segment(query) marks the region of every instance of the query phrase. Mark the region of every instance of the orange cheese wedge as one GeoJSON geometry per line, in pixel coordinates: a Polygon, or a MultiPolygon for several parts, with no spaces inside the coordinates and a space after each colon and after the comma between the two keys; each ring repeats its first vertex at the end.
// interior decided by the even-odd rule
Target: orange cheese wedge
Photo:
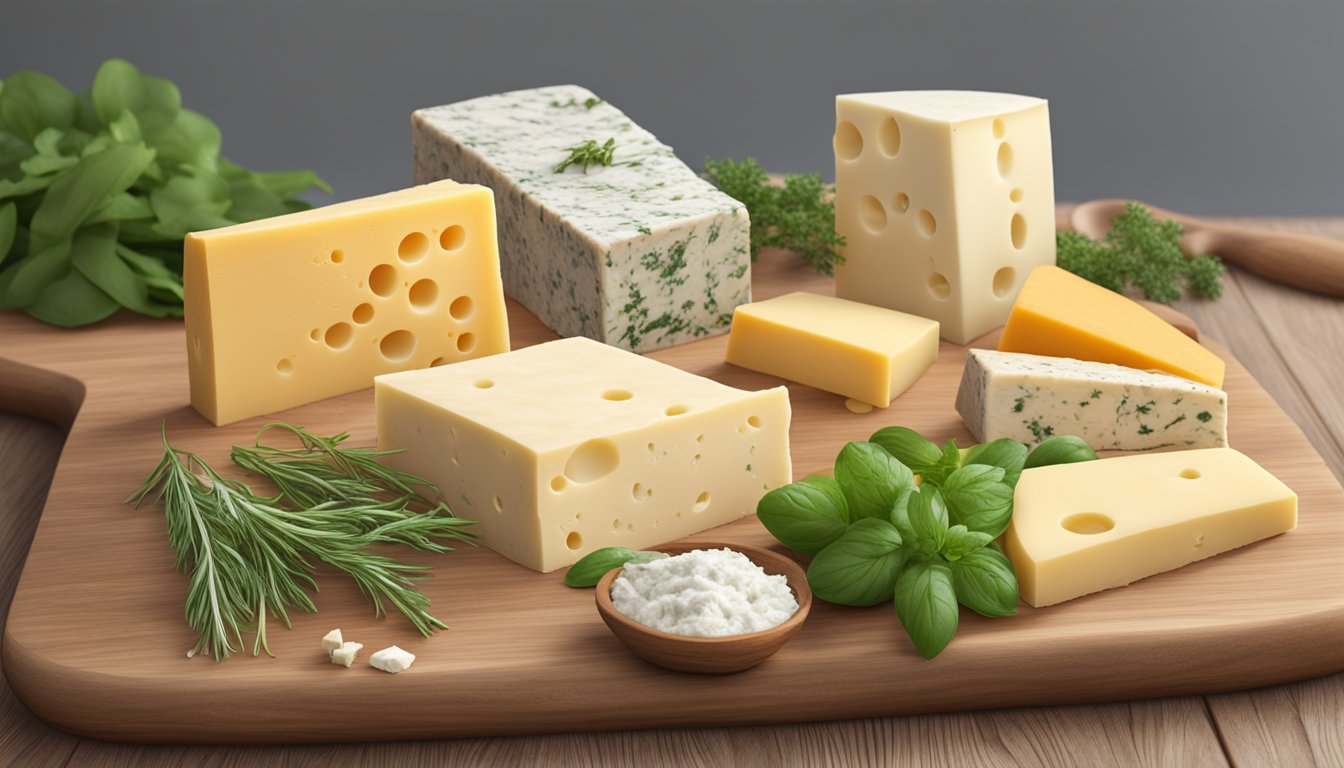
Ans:
{"type": "Polygon", "coordinates": [[[1046,265],[1035,268],[1024,283],[999,342],[998,350],[1110,363],[1143,370],[1158,370],[1221,388],[1225,373],[1225,361],[1134,301],[1055,266],[1046,265]]]}

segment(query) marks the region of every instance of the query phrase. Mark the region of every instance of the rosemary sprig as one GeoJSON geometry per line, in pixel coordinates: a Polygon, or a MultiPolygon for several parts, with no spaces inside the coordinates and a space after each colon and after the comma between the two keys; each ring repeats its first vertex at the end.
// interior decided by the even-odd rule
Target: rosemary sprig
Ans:
{"type": "Polygon", "coordinates": [[[570,165],[580,165],[585,175],[589,165],[612,166],[615,142],[614,137],[606,140],[603,144],[599,145],[596,140],[590,139],[567,150],[570,154],[566,159],[553,168],[554,173],[563,173],[570,165]]]}
{"type": "Polygon", "coordinates": [[[444,541],[469,541],[475,536],[464,529],[473,522],[453,517],[446,504],[429,502],[425,492],[438,492],[421,478],[382,465],[377,459],[390,453],[340,446],[349,435],[322,437],[290,424],[274,423],[264,426],[253,448],[234,448],[234,461],[274,483],[278,492],[273,498],[257,495],[245,483],[220,476],[196,454],[173,448],[163,432],[163,458],[141,487],[127,501],[138,507],[152,493],[163,503],[170,542],[176,552],[178,569],[190,575],[185,617],[199,639],[189,655],[208,652],[218,661],[241,648],[244,631],[254,632],[253,655],[270,652],[265,631],[268,613],[290,627],[289,610],[316,611],[308,590],[318,590],[312,575],[316,563],[325,563],[351,576],[381,617],[389,603],[426,636],[447,625],[428,612],[430,600],[415,587],[428,567],[407,564],[369,550],[375,544],[396,543],[431,552],[453,551],[444,541]],[[260,444],[262,434],[279,427],[299,438],[300,447],[288,450],[260,444]],[[411,504],[429,508],[413,512],[411,504]]]}

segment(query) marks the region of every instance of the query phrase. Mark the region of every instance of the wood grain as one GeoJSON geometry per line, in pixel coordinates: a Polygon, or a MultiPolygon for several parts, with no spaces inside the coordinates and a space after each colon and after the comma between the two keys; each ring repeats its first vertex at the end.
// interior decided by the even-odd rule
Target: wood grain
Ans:
{"type": "MultiPolygon", "coordinates": [[[[118,502],[157,461],[159,427],[165,420],[174,442],[223,467],[229,445],[250,440],[261,418],[216,430],[187,407],[181,325],[125,318],[73,333],[47,328],[12,314],[0,316],[6,355],[88,385],[86,398],[70,435],[11,610],[3,651],[11,685],[35,713],[70,730],[107,739],[262,742],[410,738],[659,726],[769,723],[1012,705],[1095,701],[1233,689],[1320,674],[1344,667],[1344,647],[1329,642],[1344,632],[1344,567],[1334,555],[1344,543],[1344,493],[1301,434],[1234,359],[1229,359],[1232,441],[1299,492],[1303,508],[1297,532],[1125,588],[999,621],[968,615],[954,644],[933,663],[920,659],[886,607],[862,610],[818,604],[803,630],[779,654],[747,673],[711,680],[667,673],[628,654],[601,624],[588,593],[560,587],[561,574],[535,575],[485,550],[419,559],[438,566],[426,590],[453,630],[418,640],[400,618],[376,622],[353,587],[324,574],[318,616],[298,616],[293,631],[271,634],[277,659],[236,657],[222,664],[182,658],[192,639],[180,616],[185,579],[174,572],[158,510],[131,511],[118,502]],[[413,671],[393,678],[369,669],[342,670],[325,662],[316,642],[333,625],[371,648],[397,643],[420,656],[413,671]],[[108,629],[105,633],[71,634],[71,615],[108,629]],[[351,700],[360,701],[361,717],[348,717],[351,700]],[[1318,589],[1295,589],[1308,576],[1318,589]]],[[[951,407],[965,349],[946,343],[937,366],[888,410],[851,415],[836,396],[793,385],[793,455],[797,475],[827,467],[841,444],[893,423],[909,424],[936,438],[971,439],[951,407]]],[[[350,430],[359,445],[373,442],[371,393],[366,390],[286,412],[285,417],[323,433],[350,430]]],[[[778,381],[722,363],[723,337],[659,352],[664,361],[743,388],[760,389],[778,381]]],[[[828,284],[795,259],[775,255],[757,265],[756,292],[762,298],[795,288],[828,291],[828,284]]],[[[752,518],[701,536],[779,548],[752,518]]],[[[517,306],[510,309],[517,346],[551,336],[517,306]]]]}

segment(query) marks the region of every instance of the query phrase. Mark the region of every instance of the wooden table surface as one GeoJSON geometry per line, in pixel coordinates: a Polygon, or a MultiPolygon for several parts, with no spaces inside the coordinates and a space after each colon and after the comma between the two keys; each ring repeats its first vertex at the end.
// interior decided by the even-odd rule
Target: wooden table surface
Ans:
{"type": "MultiPolygon", "coordinates": [[[[865,764],[928,765],[1335,765],[1344,766],[1344,672],[1320,679],[1235,693],[1087,706],[1017,709],[750,728],[709,728],[422,742],[276,747],[164,747],[105,743],[71,736],[39,721],[24,709],[0,677],[0,765],[346,765],[533,764],[560,765],[691,764],[711,766],[865,764]]],[[[1183,301],[1175,305],[1197,321],[1204,333],[1225,343],[1299,425],[1340,480],[1344,478],[1344,302],[1275,285],[1235,269],[1225,281],[1225,296],[1217,302],[1183,301]]],[[[62,444],[63,432],[50,424],[6,413],[0,402],[0,626],[4,621],[62,444]]],[[[1238,223],[1344,238],[1343,219],[1241,219],[1238,223]]],[[[71,617],[72,631],[101,631],[71,617]]],[[[802,696],[810,681],[799,681],[802,696]]]]}

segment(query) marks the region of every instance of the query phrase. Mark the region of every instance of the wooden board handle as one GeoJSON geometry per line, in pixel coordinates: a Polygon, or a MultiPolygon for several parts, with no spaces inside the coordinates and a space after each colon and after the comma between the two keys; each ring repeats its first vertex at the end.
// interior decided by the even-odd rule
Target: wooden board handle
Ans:
{"type": "Polygon", "coordinates": [[[1201,229],[1190,231],[1183,243],[1191,252],[1214,252],[1227,261],[1268,279],[1301,289],[1333,296],[1344,296],[1344,241],[1307,235],[1271,232],[1201,222],[1201,229]]]}

